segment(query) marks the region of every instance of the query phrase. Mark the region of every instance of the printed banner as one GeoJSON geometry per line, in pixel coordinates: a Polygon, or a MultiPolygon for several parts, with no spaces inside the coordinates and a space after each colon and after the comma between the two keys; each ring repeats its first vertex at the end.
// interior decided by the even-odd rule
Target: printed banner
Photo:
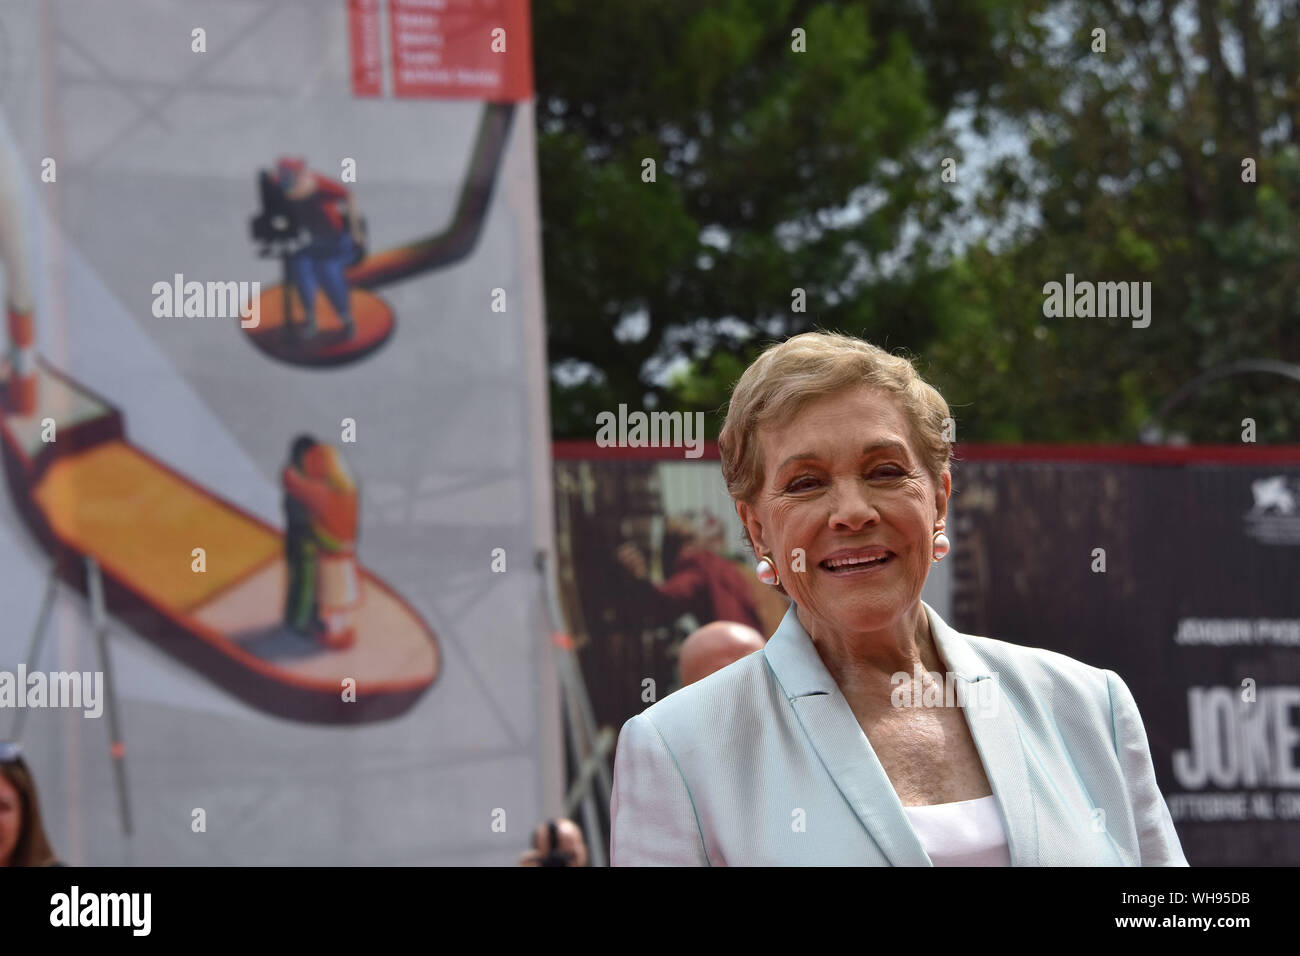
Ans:
{"type": "Polygon", "coordinates": [[[533,96],[529,6],[527,0],[386,0],[348,0],[353,89],[357,96],[380,96],[386,88],[395,97],[440,99],[465,98],[514,103],[533,96]],[[380,48],[386,41],[391,55],[385,58],[380,48]],[[385,78],[384,63],[391,63],[391,71],[385,78]]]}
{"type": "Polygon", "coordinates": [[[756,628],[766,638],[775,630],[787,607],[784,597],[756,581],[751,560],[742,549],[741,526],[724,488],[717,460],[631,460],[602,456],[599,449],[557,445],[554,481],[557,506],[557,543],[564,570],[562,593],[598,724],[618,729],[625,720],[679,687],[676,658],[683,639],[698,627],[716,620],[730,620],[756,628]]]}
{"type": "MultiPolygon", "coordinates": [[[[0,636],[0,739],[18,737],[41,792],[47,830],[61,859],[74,864],[512,864],[527,847],[532,826],[560,809],[562,753],[544,588],[534,555],[552,548],[549,436],[532,109],[526,96],[447,102],[384,96],[379,3],[364,0],[304,5],[157,4],[128,0],[111,4],[0,4],[0,48],[9,56],[0,103],[0,264],[9,333],[0,425],[7,490],[0,512],[0,596],[10,625],[0,636]]],[[[478,34],[445,30],[438,49],[454,64],[479,62],[478,34]]],[[[528,34],[515,19],[509,54],[527,64],[528,34]]],[[[433,12],[456,4],[391,4],[433,12]]]]}
{"type": "Polygon", "coordinates": [[[1196,450],[1166,455],[1164,463],[1138,463],[1151,449],[1116,450],[1105,460],[1044,461],[1000,460],[998,451],[976,451],[954,473],[954,623],[961,631],[1054,650],[1118,673],[1134,694],[1146,726],[1157,777],[1191,865],[1296,865],[1300,860],[1300,528],[1300,456],[1287,449],[1216,453],[1217,461],[1198,460],[1196,450]]]}

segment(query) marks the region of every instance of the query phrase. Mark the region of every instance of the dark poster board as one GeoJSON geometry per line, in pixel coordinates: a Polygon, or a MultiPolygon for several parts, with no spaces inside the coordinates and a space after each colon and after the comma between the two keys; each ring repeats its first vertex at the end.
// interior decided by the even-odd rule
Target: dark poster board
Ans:
{"type": "Polygon", "coordinates": [[[713,449],[708,457],[687,461],[652,450],[658,459],[619,448],[614,454],[590,444],[556,442],[555,446],[554,483],[560,597],[598,725],[619,729],[626,720],[680,687],[676,655],[683,639],[697,627],[715,620],[735,620],[754,627],[766,638],[775,630],[788,606],[783,596],[758,582],[713,449]],[[640,580],[619,560],[620,549],[632,547],[646,563],[640,580]],[[701,563],[685,560],[687,548],[707,552],[701,563]],[[715,600],[718,591],[739,597],[721,604],[715,600]],[[672,589],[678,599],[667,599],[655,589],[672,589]],[[683,586],[685,578],[694,576],[696,585],[683,586]]]}
{"type": "Polygon", "coordinates": [[[953,625],[964,632],[1054,650],[1121,675],[1138,703],[1148,733],[1157,779],[1171,809],[1189,864],[1196,865],[1300,865],[1300,449],[999,449],[969,447],[954,470],[952,512],[954,536],[953,625]],[[1094,549],[1105,549],[1105,571],[1099,568],[1094,549]]]}

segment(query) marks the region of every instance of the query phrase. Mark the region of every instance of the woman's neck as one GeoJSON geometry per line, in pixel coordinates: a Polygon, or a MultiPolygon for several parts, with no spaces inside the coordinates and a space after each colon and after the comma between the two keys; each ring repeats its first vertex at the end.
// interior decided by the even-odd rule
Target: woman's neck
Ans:
{"type": "Polygon", "coordinates": [[[883,699],[888,700],[893,675],[902,672],[911,677],[917,664],[925,671],[942,671],[944,667],[932,635],[927,614],[919,599],[913,608],[885,627],[872,629],[854,629],[838,628],[828,623],[805,619],[802,609],[796,608],[797,616],[811,638],[825,666],[847,697],[852,693],[865,693],[876,699],[884,689],[883,699]]]}

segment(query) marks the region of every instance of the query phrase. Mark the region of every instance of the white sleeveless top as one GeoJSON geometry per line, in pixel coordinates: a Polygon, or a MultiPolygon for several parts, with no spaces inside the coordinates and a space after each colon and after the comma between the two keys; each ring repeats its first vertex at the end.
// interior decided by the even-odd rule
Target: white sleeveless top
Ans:
{"type": "Polygon", "coordinates": [[[972,800],[925,806],[903,806],[904,811],[934,866],[1011,866],[1009,847],[1003,822],[994,795],[972,800]]]}

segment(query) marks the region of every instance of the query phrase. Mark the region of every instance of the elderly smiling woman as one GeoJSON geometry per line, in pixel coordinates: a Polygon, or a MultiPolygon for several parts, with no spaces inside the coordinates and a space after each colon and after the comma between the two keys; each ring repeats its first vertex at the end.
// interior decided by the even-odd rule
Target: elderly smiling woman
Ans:
{"type": "Polygon", "coordinates": [[[947,403],[904,359],[848,336],[808,332],[766,350],[737,382],[719,440],[724,477],[756,555],[758,578],[790,596],[791,608],[765,648],[667,697],[625,723],[616,752],[610,857],[615,865],[1187,865],[1166,805],[1157,787],[1143,724],[1129,689],[1117,675],[1050,651],[957,633],[919,598],[930,567],[949,549],[944,529],[951,486],[947,403]]]}

